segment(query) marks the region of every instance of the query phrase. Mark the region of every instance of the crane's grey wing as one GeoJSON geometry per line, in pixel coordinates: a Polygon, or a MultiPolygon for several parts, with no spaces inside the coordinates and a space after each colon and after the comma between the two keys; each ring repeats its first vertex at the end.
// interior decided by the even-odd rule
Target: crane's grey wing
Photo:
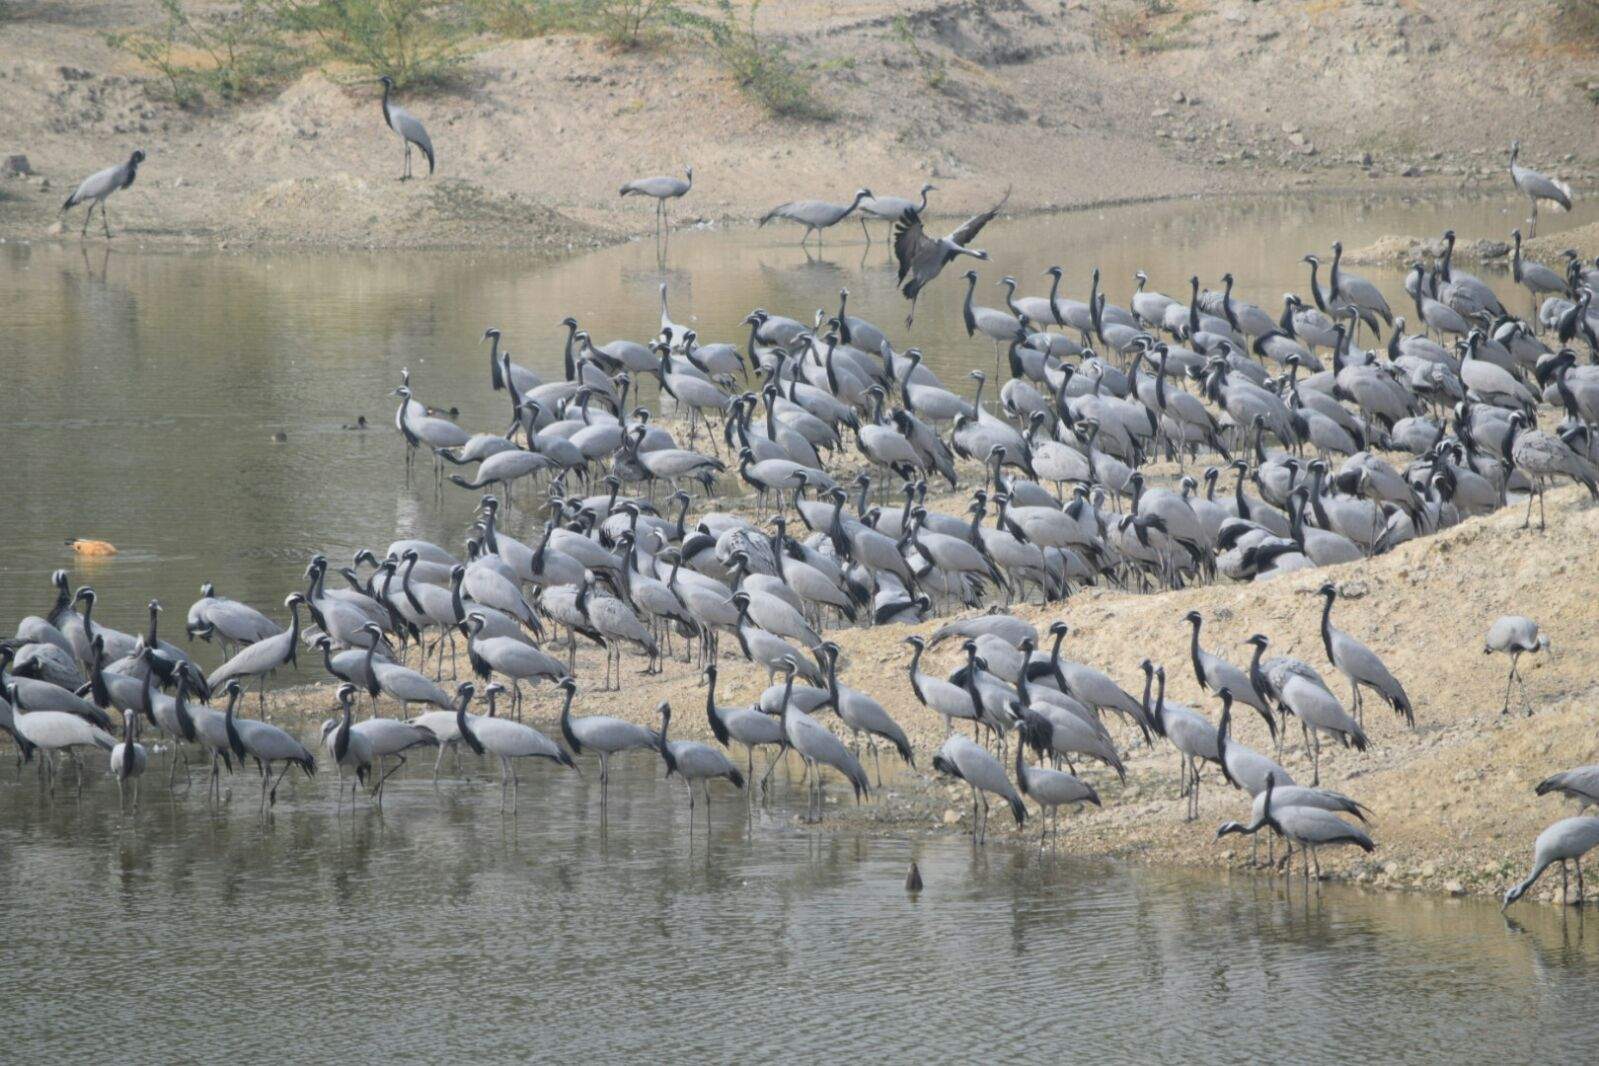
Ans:
{"type": "Polygon", "coordinates": [[[1008,187],[1001,200],[988,210],[970,218],[951,234],[950,239],[955,243],[964,247],[976,238],[984,227],[1003,209],[1008,200],[1012,190],[1008,187]]]}
{"type": "Polygon", "coordinates": [[[282,627],[250,606],[234,601],[221,601],[206,607],[202,613],[203,619],[213,625],[231,640],[258,641],[282,632],[282,627]]]}
{"type": "Polygon", "coordinates": [[[1559,205],[1561,209],[1569,211],[1571,207],[1571,187],[1566,183],[1535,171],[1524,168],[1517,168],[1521,172],[1516,175],[1518,183],[1527,194],[1550,200],[1559,205]]]}
{"type": "Polygon", "coordinates": [[[428,134],[420,120],[402,108],[392,108],[394,126],[404,139],[417,145],[428,158],[430,175],[435,169],[435,153],[428,134]]]}
{"type": "Polygon", "coordinates": [[[786,202],[776,206],[760,219],[758,226],[763,226],[775,218],[787,218],[792,217],[791,212],[797,206],[797,202],[786,202]]]}
{"type": "Polygon", "coordinates": [[[894,251],[898,265],[898,280],[903,282],[910,270],[919,250],[923,244],[928,243],[919,215],[913,207],[907,207],[895,224],[893,233],[894,251]]]}
{"type": "Polygon", "coordinates": [[[944,263],[944,253],[940,242],[925,235],[921,220],[914,208],[907,208],[896,225],[894,233],[894,249],[898,265],[898,281],[904,282],[903,295],[913,299],[922,288],[936,277],[944,263]]]}
{"type": "Polygon", "coordinates": [[[107,195],[122,185],[120,173],[123,168],[119,166],[113,166],[95,173],[86,178],[63,206],[69,207],[107,195]]]}
{"type": "Polygon", "coordinates": [[[656,176],[627,182],[620,188],[620,195],[639,194],[660,198],[682,196],[688,191],[689,185],[685,180],[668,176],[656,176]]]}

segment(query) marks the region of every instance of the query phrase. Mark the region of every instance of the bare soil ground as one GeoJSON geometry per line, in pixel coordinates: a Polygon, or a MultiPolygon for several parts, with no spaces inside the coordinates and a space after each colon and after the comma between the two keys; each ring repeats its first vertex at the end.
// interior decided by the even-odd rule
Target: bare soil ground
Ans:
{"type": "MultiPolygon", "coordinates": [[[[36,175],[0,181],[0,236],[48,236],[60,203],[82,177],[142,146],[150,155],[136,187],[115,197],[111,214],[125,236],[141,240],[406,246],[519,245],[563,251],[650,230],[650,205],[615,196],[622,179],[695,165],[696,185],[679,218],[747,221],[784,198],[847,197],[859,184],[905,195],[934,180],[936,213],[953,214],[984,206],[1009,185],[1018,211],[1174,196],[1376,184],[1506,185],[1505,147],[1519,135],[1527,163],[1558,171],[1582,189],[1599,166],[1590,136],[1599,66],[1594,50],[1565,39],[1555,0],[1322,0],[1294,5],[1233,0],[993,0],[786,0],[763,7],[761,27],[801,64],[839,117],[823,123],[776,119],[742,95],[714,55],[671,38],[622,54],[583,36],[479,40],[456,88],[405,100],[431,129],[441,164],[435,179],[399,184],[400,146],[382,123],[375,87],[308,73],[274,96],[193,112],[163,102],[153,73],[106,43],[105,33],[157,26],[154,0],[16,0],[0,25],[0,154],[25,153],[36,175]]],[[[228,8],[223,0],[195,0],[196,10],[228,8]]]]}

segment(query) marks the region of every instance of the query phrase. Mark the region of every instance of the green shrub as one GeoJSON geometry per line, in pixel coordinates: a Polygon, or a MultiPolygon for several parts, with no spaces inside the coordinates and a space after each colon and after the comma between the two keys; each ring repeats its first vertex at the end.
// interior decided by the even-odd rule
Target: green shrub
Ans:
{"type": "Polygon", "coordinates": [[[473,4],[483,13],[485,26],[494,32],[511,37],[534,37],[557,32],[594,33],[619,49],[634,49],[644,43],[649,26],[671,21],[678,12],[677,0],[473,0],[473,4]]]}
{"type": "Polygon", "coordinates": [[[107,35],[108,43],[131,54],[161,75],[168,96],[182,107],[200,106],[209,93],[228,101],[269,89],[298,72],[304,65],[303,57],[290,45],[260,0],[244,0],[235,11],[198,17],[189,13],[182,0],[158,0],[163,19],[159,30],[107,35]]]}
{"type": "Polygon", "coordinates": [[[592,24],[585,0],[474,0],[474,6],[485,29],[496,35],[514,38],[532,38],[560,32],[591,32],[592,24]]]}
{"type": "Polygon", "coordinates": [[[925,83],[928,87],[937,90],[942,89],[947,80],[947,64],[943,57],[923,49],[917,39],[909,19],[903,16],[896,16],[893,21],[894,33],[908,46],[925,83]]]}
{"type": "Polygon", "coordinates": [[[1555,36],[1563,41],[1590,44],[1599,39],[1599,0],[1560,0],[1553,22],[1555,36]]]}
{"type": "Polygon", "coordinates": [[[315,40],[322,58],[354,67],[365,76],[391,75],[398,88],[443,81],[465,58],[462,48],[469,30],[462,16],[461,3],[444,0],[259,0],[275,14],[284,30],[315,40]]]}
{"type": "Polygon", "coordinates": [[[677,24],[700,35],[711,45],[742,91],[759,102],[774,115],[822,122],[836,117],[836,113],[816,95],[809,78],[789,59],[780,46],[764,39],[757,33],[755,24],[762,0],[750,4],[747,20],[741,20],[730,0],[715,0],[709,15],[683,10],[676,12],[677,24]]]}

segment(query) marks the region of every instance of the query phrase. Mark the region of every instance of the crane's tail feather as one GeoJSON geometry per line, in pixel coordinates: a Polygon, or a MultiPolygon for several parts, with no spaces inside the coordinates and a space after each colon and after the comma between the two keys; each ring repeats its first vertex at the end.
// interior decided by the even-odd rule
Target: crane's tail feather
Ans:
{"type": "Polygon", "coordinates": [[[1414,716],[1413,709],[1407,695],[1401,687],[1394,695],[1386,697],[1394,710],[1404,718],[1408,726],[1414,727],[1414,716]]]}
{"type": "Polygon", "coordinates": [[[1019,797],[1013,796],[1007,798],[1017,825],[1022,826],[1026,820],[1026,809],[1024,803],[1019,797]]]}
{"type": "Polygon", "coordinates": [[[743,775],[736,767],[731,769],[728,775],[728,779],[739,789],[743,789],[746,783],[743,775]]]}

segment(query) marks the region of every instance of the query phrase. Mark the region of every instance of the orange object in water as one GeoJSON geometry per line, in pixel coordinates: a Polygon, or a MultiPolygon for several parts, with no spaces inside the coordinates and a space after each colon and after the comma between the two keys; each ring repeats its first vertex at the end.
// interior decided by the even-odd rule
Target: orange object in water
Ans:
{"type": "Polygon", "coordinates": [[[108,541],[89,539],[76,539],[65,542],[78,554],[97,557],[114,555],[118,553],[118,549],[108,541]]]}

